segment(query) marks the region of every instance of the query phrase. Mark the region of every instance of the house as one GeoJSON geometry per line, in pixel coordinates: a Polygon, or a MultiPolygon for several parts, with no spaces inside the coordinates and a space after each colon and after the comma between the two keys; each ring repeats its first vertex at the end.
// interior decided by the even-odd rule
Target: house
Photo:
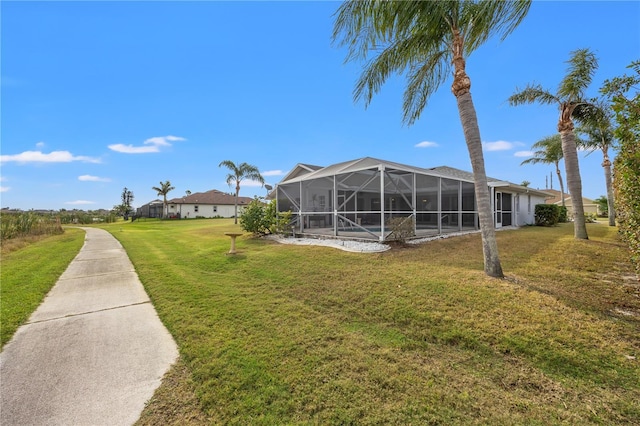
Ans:
{"type": "MultiPolygon", "coordinates": [[[[173,218],[191,218],[202,217],[206,218],[221,217],[227,218],[234,217],[235,196],[216,190],[210,190],[210,191],[194,193],[187,196],[172,199],[167,201],[168,207],[168,217],[173,218]]],[[[240,215],[244,207],[248,205],[253,199],[249,197],[238,197],[238,215],[240,215]]]]}
{"type": "MultiPolygon", "coordinates": [[[[599,214],[599,209],[598,204],[593,200],[588,198],[582,197],[583,203],[584,213],[588,213],[599,214]]],[[[562,197],[561,192],[553,189],[544,190],[551,195],[545,201],[546,204],[551,204],[562,205],[562,197]]],[[[573,210],[572,201],[571,197],[569,193],[564,193],[565,205],[567,208],[567,214],[569,218],[573,218],[573,210]]]]}
{"type": "MultiPolygon", "coordinates": [[[[292,211],[296,234],[327,236],[385,241],[389,237],[390,231],[388,224],[389,219],[397,217],[414,218],[416,238],[461,231],[479,229],[473,174],[465,171],[445,166],[427,169],[366,157],[325,167],[299,164],[277,184],[274,192],[279,212],[292,211]]],[[[542,204],[549,195],[545,192],[493,178],[488,178],[495,224],[498,228],[504,226],[521,226],[534,223],[534,204],[542,204]]]]}
{"type": "Polygon", "coordinates": [[[136,209],[136,217],[153,218],[162,218],[163,214],[163,200],[156,199],[136,209]]]}

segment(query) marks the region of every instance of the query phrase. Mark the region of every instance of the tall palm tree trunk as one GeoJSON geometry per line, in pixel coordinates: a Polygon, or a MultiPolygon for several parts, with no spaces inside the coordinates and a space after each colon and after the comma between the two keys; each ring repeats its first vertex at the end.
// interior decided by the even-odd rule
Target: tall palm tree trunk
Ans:
{"type": "Polygon", "coordinates": [[[561,117],[558,124],[558,129],[561,137],[563,154],[565,162],[567,181],[567,185],[571,196],[574,219],[574,237],[577,239],[589,239],[587,234],[582,195],[582,189],[576,143],[573,124],[571,120],[571,111],[569,106],[563,106],[561,117]]]}
{"type": "Polygon", "coordinates": [[[603,157],[604,159],[602,165],[604,169],[606,186],[608,211],[609,226],[615,226],[615,216],[614,197],[613,192],[612,179],[611,162],[608,155],[608,149],[603,149],[603,157]]]}
{"type": "Polygon", "coordinates": [[[503,278],[504,276],[499,257],[493,215],[491,207],[491,199],[486,176],[481,139],[476,111],[473,103],[470,91],[471,84],[470,79],[466,72],[466,66],[463,54],[464,41],[459,31],[454,30],[453,49],[454,80],[452,86],[452,92],[456,98],[461,122],[470,157],[474,179],[475,194],[481,232],[484,260],[484,271],[487,275],[498,278],[503,278]]]}
{"type": "Polygon", "coordinates": [[[486,176],[481,140],[475,109],[472,100],[471,93],[467,93],[457,97],[458,108],[463,129],[471,161],[475,185],[475,194],[481,232],[484,261],[484,270],[487,275],[503,279],[504,275],[499,258],[493,215],[491,207],[491,199],[486,176]]]}
{"type": "Polygon", "coordinates": [[[558,178],[560,188],[561,196],[561,204],[564,208],[565,206],[565,196],[564,185],[559,166],[559,162],[555,162],[556,170],[556,171],[558,178]]]}
{"type": "Polygon", "coordinates": [[[238,199],[240,188],[239,182],[236,186],[235,198],[234,211],[234,224],[237,224],[238,222],[238,199]]]}
{"type": "Polygon", "coordinates": [[[168,214],[166,194],[164,194],[163,197],[163,212],[162,219],[166,219],[167,214],[168,214]]]}

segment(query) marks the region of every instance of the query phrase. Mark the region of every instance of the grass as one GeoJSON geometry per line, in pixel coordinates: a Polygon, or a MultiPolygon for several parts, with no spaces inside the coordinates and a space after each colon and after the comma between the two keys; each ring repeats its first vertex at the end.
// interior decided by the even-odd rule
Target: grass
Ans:
{"type": "Polygon", "coordinates": [[[382,254],[349,253],[325,247],[290,246],[244,236],[237,240],[238,256],[226,255],[231,242],[223,233],[240,229],[228,220],[143,221],[105,227],[123,243],[161,318],[179,345],[181,358],[166,377],[140,418],[139,425],[271,424],[620,424],[640,424],[640,287],[628,261],[628,252],[613,228],[599,224],[589,225],[590,241],[576,241],[570,224],[549,228],[532,227],[497,233],[506,280],[489,279],[482,272],[481,242],[478,234],[392,249],[382,254]]]}
{"type": "Polygon", "coordinates": [[[590,241],[574,241],[571,225],[498,232],[499,245],[508,280],[494,280],[483,275],[480,238],[477,234],[374,254],[348,253],[329,248],[291,246],[245,237],[238,239],[239,256],[228,256],[229,240],[222,233],[238,229],[227,220],[136,223],[110,229],[126,248],[160,316],[180,346],[181,362],[161,387],[144,414],[140,424],[634,424],[640,422],[640,371],[637,358],[640,354],[640,299],[623,244],[617,240],[616,230],[599,224],[589,225],[590,241]]]}
{"type": "Polygon", "coordinates": [[[68,228],[62,235],[18,238],[3,241],[2,248],[2,264],[0,270],[0,342],[2,346],[9,341],[19,326],[24,323],[41,302],[71,261],[78,253],[84,242],[84,231],[78,229],[68,228]]]}

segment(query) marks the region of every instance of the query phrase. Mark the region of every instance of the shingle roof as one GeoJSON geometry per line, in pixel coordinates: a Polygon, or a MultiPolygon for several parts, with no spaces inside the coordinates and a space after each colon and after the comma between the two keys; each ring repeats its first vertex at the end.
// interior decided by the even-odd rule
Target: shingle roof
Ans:
{"type": "MultiPolygon", "coordinates": [[[[210,191],[194,193],[190,195],[169,200],[168,203],[177,204],[189,204],[212,205],[235,205],[235,196],[230,194],[224,193],[218,190],[210,190],[210,191]]],[[[253,199],[249,197],[238,197],[238,205],[248,205],[253,199]]]]}

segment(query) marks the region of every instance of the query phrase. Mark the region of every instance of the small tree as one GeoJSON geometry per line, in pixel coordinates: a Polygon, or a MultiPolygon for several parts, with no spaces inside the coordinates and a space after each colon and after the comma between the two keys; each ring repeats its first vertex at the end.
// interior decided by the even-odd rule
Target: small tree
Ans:
{"type": "Polygon", "coordinates": [[[584,118],[584,114],[590,104],[586,97],[585,93],[598,66],[597,56],[587,49],[579,49],[571,53],[567,73],[560,83],[558,90],[554,93],[537,84],[530,84],[522,90],[516,89],[516,93],[508,98],[510,105],[514,106],[533,103],[550,104],[557,104],[560,112],[557,127],[562,143],[562,149],[566,172],[567,184],[571,197],[574,213],[574,235],[576,239],[589,239],[584,218],[584,209],[582,197],[582,184],[579,167],[576,138],[574,130],[574,119],[580,122],[584,118]]]}
{"type": "Polygon", "coordinates": [[[123,217],[124,220],[128,220],[129,215],[131,214],[134,197],[133,193],[125,187],[122,192],[121,197],[121,204],[114,206],[113,211],[117,214],[123,217]]]}
{"type": "Polygon", "coordinates": [[[257,167],[244,162],[238,165],[228,159],[220,163],[218,167],[226,167],[231,171],[226,178],[226,183],[230,186],[235,185],[235,206],[234,223],[238,224],[238,199],[240,188],[240,182],[245,179],[249,179],[257,181],[264,185],[264,180],[257,167]]]}
{"type": "Polygon", "coordinates": [[[278,213],[276,209],[276,201],[274,200],[267,204],[263,203],[260,199],[255,198],[243,211],[240,217],[240,224],[242,229],[255,235],[262,235],[284,233],[288,231],[287,228],[291,218],[291,212],[278,213]]]}
{"type": "Polygon", "coordinates": [[[172,186],[169,180],[165,181],[167,182],[160,182],[160,186],[158,187],[152,187],[153,190],[157,191],[158,195],[162,195],[163,197],[163,210],[162,219],[166,218],[167,212],[167,194],[172,190],[176,188],[172,186]]]}
{"type": "Polygon", "coordinates": [[[599,214],[604,217],[608,215],[608,197],[604,195],[602,195],[594,200],[595,202],[598,206],[599,214]]]}
{"type": "Polygon", "coordinates": [[[584,124],[580,126],[578,130],[585,135],[587,139],[582,141],[581,145],[592,152],[597,149],[601,150],[603,157],[602,167],[604,171],[607,194],[607,208],[601,210],[608,212],[609,220],[609,226],[615,226],[615,214],[611,162],[609,155],[609,149],[615,147],[615,139],[612,121],[613,121],[613,114],[609,106],[606,101],[599,99],[592,100],[592,107],[588,109],[585,115],[584,124]]]}
{"type": "Polygon", "coordinates": [[[522,162],[521,165],[530,164],[536,164],[540,163],[547,164],[554,164],[558,178],[560,189],[562,206],[565,206],[564,186],[561,172],[559,166],[559,162],[563,159],[562,142],[559,134],[546,137],[537,142],[532,145],[532,149],[535,150],[532,157],[522,162]]]}

